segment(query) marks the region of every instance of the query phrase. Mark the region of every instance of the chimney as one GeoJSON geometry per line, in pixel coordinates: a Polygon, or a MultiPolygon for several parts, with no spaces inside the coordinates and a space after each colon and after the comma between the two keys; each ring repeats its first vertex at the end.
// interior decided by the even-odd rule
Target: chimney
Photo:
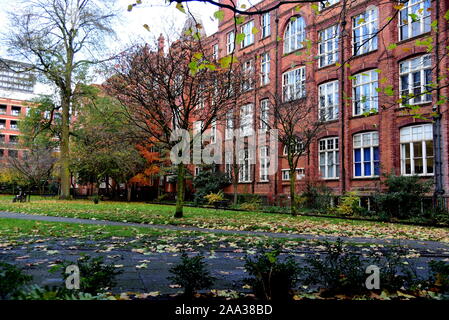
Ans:
{"type": "Polygon", "coordinates": [[[165,45],[165,40],[162,34],[163,33],[161,33],[158,39],[158,52],[159,54],[163,54],[165,45]]]}

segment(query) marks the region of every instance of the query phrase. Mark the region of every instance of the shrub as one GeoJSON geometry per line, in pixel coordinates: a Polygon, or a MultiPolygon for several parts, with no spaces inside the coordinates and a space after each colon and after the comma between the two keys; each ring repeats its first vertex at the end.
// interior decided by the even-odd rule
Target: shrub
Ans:
{"type": "Polygon", "coordinates": [[[310,256],[305,259],[306,265],[302,270],[303,276],[303,280],[306,285],[318,285],[327,291],[332,294],[357,294],[363,292],[365,289],[364,283],[366,279],[365,270],[360,256],[352,253],[344,246],[342,241],[339,238],[336,243],[325,242],[326,252],[324,258],[318,258],[314,256],[310,256]]]}
{"type": "Polygon", "coordinates": [[[193,180],[193,184],[195,191],[194,197],[194,201],[195,205],[201,204],[205,202],[205,196],[212,193],[217,193],[230,183],[229,178],[225,173],[218,171],[213,171],[211,166],[204,166],[200,172],[193,180]]]}
{"type": "MultiPolygon", "coordinates": [[[[92,258],[86,255],[87,256],[82,256],[76,261],[80,271],[80,291],[83,292],[95,295],[95,294],[103,292],[116,285],[115,277],[123,272],[122,270],[118,270],[113,264],[103,264],[103,257],[92,258]]],[[[64,280],[69,276],[65,271],[66,267],[73,264],[73,262],[66,261],[61,264],[62,268],[62,273],[64,280]]]]}
{"type": "Polygon", "coordinates": [[[422,215],[421,210],[421,202],[426,193],[430,192],[431,188],[431,183],[427,182],[422,182],[418,176],[399,176],[389,175],[384,183],[388,189],[383,193],[378,193],[374,195],[374,201],[379,211],[383,213],[385,217],[392,218],[405,219],[422,215]]]}
{"type": "Polygon", "coordinates": [[[209,272],[206,268],[203,255],[199,255],[190,257],[184,252],[181,257],[181,262],[168,271],[174,275],[167,278],[168,280],[172,281],[172,284],[179,285],[184,288],[184,296],[187,298],[192,298],[195,292],[198,290],[210,288],[213,284],[215,278],[211,276],[209,272]]]}
{"type": "Polygon", "coordinates": [[[432,288],[436,289],[436,291],[443,293],[449,293],[449,264],[443,261],[439,261],[431,260],[429,264],[431,274],[429,278],[429,283],[432,288]]]}
{"type": "Polygon", "coordinates": [[[335,211],[338,215],[347,216],[355,216],[360,215],[362,209],[360,206],[360,199],[355,192],[347,192],[345,195],[340,198],[340,203],[335,210],[335,211]]]}
{"type": "Polygon", "coordinates": [[[211,205],[215,203],[216,202],[222,201],[224,200],[224,196],[222,191],[220,191],[216,193],[211,193],[203,197],[208,201],[208,204],[211,205]]]}
{"type": "Polygon", "coordinates": [[[310,209],[314,209],[320,211],[327,211],[331,206],[333,194],[330,188],[323,184],[306,181],[305,191],[301,195],[304,199],[304,206],[310,209]]]}
{"type": "Polygon", "coordinates": [[[107,300],[107,298],[104,294],[94,295],[87,293],[76,291],[70,290],[60,287],[50,287],[46,286],[43,288],[37,285],[33,285],[26,289],[22,290],[17,296],[17,300],[107,300]]]}
{"type": "Polygon", "coordinates": [[[20,288],[32,279],[32,277],[23,273],[23,271],[15,266],[4,262],[0,262],[0,297],[2,300],[7,298],[12,297],[19,292],[20,288]]]}
{"type": "Polygon", "coordinates": [[[251,197],[247,197],[246,200],[247,198],[246,202],[241,203],[239,206],[240,209],[248,211],[260,211],[262,207],[262,200],[260,196],[256,194],[251,197]]]}
{"type": "Polygon", "coordinates": [[[245,279],[245,283],[251,286],[254,293],[259,299],[267,300],[284,301],[292,297],[292,290],[298,279],[299,271],[299,266],[291,256],[287,257],[284,261],[280,261],[279,256],[280,252],[277,250],[266,252],[263,250],[253,259],[247,256],[245,259],[245,270],[253,277],[251,278],[245,279]]]}

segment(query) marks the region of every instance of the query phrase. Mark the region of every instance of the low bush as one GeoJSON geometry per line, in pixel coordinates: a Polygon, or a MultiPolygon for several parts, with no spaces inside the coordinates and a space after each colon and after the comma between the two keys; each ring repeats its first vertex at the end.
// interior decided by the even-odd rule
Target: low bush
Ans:
{"type": "Polygon", "coordinates": [[[254,259],[247,256],[245,259],[245,270],[253,277],[245,279],[245,283],[251,286],[254,293],[259,299],[267,300],[284,301],[291,298],[293,294],[292,290],[298,280],[299,270],[299,266],[291,256],[288,257],[282,262],[279,257],[280,252],[278,250],[270,251],[261,250],[254,259]]]}
{"type": "MultiPolygon", "coordinates": [[[[108,290],[116,285],[115,277],[124,271],[116,268],[113,264],[103,264],[103,257],[92,258],[87,255],[79,257],[76,264],[79,268],[80,274],[80,291],[86,293],[92,294],[93,295],[104,292],[108,290]]],[[[65,261],[60,264],[62,268],[62,274],[65,281],[69,275],[65,273],[66,267],[75,263],[69,261],[65,261]]]]}
{"type": "Polygon", "coordinates": [[[449,264],[443,261],[437,261],[433,260],[429,262],[430,274],[429,281],[428,281],[430,289],[433,289],[438,292],[446,294],[449,294],[449,264]]]}
{"type": "Polygon", "coordinates": [[[333,195],[332,194],[332,190],[324,184],[307,181],[305,187],[305,191],[301,195],[302,198],[304,198],[304,202],[303,206],[307,208],[316,210],[321,212],[325,212],[331,207],[333,195]]]}
{"type": "Polygon", "coordinates": [[[361,214],[362,210],[360,206],[360,197],[354,192],[347,192],[345,195],[340,198],[340,203],[335,209],[335,211],[337,215],[346,216],[358,216],[361,214]]]}
{"type": "Polygon", "coordinates": [[[181,257],[181,262],[169,270],[169,272],[174,275],[167,278],[172,284],[179,285],[184,289],[184,297],[191,299],[197,290],[206,289],[210,288],[214,284],[215,279],[206,268],[203,255],[199,255],[190,257],[184,252],[181,257]]]}
{"type": "Polygon", "coordinates": [[[19,268],[11,264],[0,262],[0,299],[5,299],[10,298],[15,296],[25,284],[31,281],[32,277],[26,274],[19,268]]]}
{"type": "Polygon", "coordinates": [[[199,174],[194,177],[193,182],[194,190],[195,188],[194,201],[195,205],[205,204],[205,196],[206,196],[212,193],[217,193],[222,190],[225,186],[229,185],[230,181],[228,176],[226,173],[219,171],[214,171],[212,165],[205,165],[199,173],[199,174]]]}
{"type": "Polygon", "coordinates": [[[222,191],[220,191],[216,193],[211,193],[203,197],[208,201],[209,206],[210,205],[212,205],[217,202],[225,200],[224,199],[224,195],[222,191]]]}
{"type": "Polygon", "coordinates": [[[94,295],[87,293],[71,290],[66,289],[62,287],[50,287],[46,286],[42,288],[36,284],[25,289],[21,290],[17,297],[18,300],[109,300],[104,294],[94,295]]]}
{"type": "Polygon", "coordinates": [[[262,207],[262,199],[257,195],[252,196],[254,197],[248,198],[250,199],[246,202],[240,204],[239,207],[240,209],[248,211],[261,211],[262,207]]]}

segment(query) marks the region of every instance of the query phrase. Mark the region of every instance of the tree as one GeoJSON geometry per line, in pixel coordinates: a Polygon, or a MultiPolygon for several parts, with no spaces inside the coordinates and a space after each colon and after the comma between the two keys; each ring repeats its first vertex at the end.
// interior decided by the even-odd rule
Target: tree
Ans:
{"type": "MultiPolygon", "coordinates": [[[[9,14],[10,24],[9,30],[5,34],[5,43],[11,55],[25,61],[31,65],[30,69],[45,77],[46,80],[58,89],[61,112],[60,170],[61,180],[61,188],[60,197],[64,199],[69,197],[70,191],[69,150],[70,112],[76,92],[75,87],[86,79],[87,71],[90,66],[99,62],[98,58],[94,56],[104,45],[104,37],[113,34],[110,24],[114,17],[114,13],[103,3],[101,8],[98,1],[90,0],[34,0],[25,2],[23,8],[9,14]]],[[[20,72],[24,70],[14,70],[20,72]]]]}
{"type": "Polygon", "coordinates": [[[316,103],[314,99],[310,97],[305,98],[305,92],[301,96],[292,98],[285,91],[282,96],[274,94],[270,98],[271,105],[266,115],[261,114],[260,118],[260,122],[269,128],[278,130],[278,140],[282,145],[284,149],[283,155],[287,160],[289,168],[291,212],[293,216],[297,214],[296,190],[296,179],[297,174],[296,169],[300,158],[308,153],[309,147],[325,127],[325,122],[320,119],[316,116],[316,103]]]}
{"type": "Polygon", "coordinates": [[[144,46],[138,45],[120,57],[116,63],[115,75],[107,82],[108,92],[116,97],[124,105],[124,112],[134,130],[135,137],[144,141],[151,141],[167,152],[173,151],[175,155],[182,156],[177,161],[173,161],[177,167],[177,192],[175,217],[180,218],[183,214],[183,208],[185,188],[186,164],[190,162],[190,150],[216,119],[222,119],[232,104],[230,100],[232,93],[230,89],[234,77],[228,69],[233,60],[222,61],[218,63],[204,50],[200,41],[185,38],[173,43],[166,54],[161,50],[152,53],[148,45],[144,46]],[[179,131],[194,133],[193,139],[189,138],[187,144],[177,150],[172,148],[178,145],[179,131]]]}

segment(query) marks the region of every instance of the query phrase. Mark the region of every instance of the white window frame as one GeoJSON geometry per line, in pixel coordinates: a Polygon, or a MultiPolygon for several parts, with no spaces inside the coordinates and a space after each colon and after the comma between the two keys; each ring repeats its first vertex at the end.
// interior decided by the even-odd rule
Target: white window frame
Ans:
{"type": "Polygon", "coordinates": [[[248,149],[244,149],[239,151],[239,183],[247,183],[252,182],[252,172],[251,168],[252,160],[252,152],[248,149]]]}
{"type": "Polygon", "coordinates": [[[211,144],[215,144],[217,139],[217,125],[216,120],[214,120],[211,122],[210,135],[210,142],[211,144]]]}
{"type": "Polygon", "coordinates": [[[378,73],[375,69],[373,70],[369,70],[359,73],[355,75],[352,82],[353,88],[353,116],[357,116],[362,115],[368,112],[378,112],[378,73]],[[358,108],[358,104],[360,105],[358,108]]]}
{"type": "Polygon", "coordinates": [[[241,31],[245,36],[241,44],[241,48],[244,48],[254,43],[254,35],[252,31],[254,27],[254,20],[252,20],[246,23],[241,27],[241,31]]]}
{"type": "Polygon", "coordinates": [[[253,105],[254,104],[251,103],[241,106],[240,113],[240,121],[241,137],[250,136],[253,134],[253,105]]]}
{"type": "Polygon", "coordinates": [[[261,55],[261,87],[270,83],[270,56],[269,52],[266,52],[261,55]]]}
{"type": "Polygon", "coordinates": [[[225,173],[228,175],[229,179],[232,175],[233,156],[233,151],[229,151],[225,152],[225,173]]]}
{"type": "Polygon", "coordinates": [[[374,149],[379,147],[379,133],[376,131],[369,132],[365,132],[353,135],[353,178],[364,178],[379,177],[375,173],[375,161],[380,163],[380,159],[376,161],[374,159],[374,149]],[[366,149],[369,148],[371,157],[370,161],[370,165],[371,175],[365,175],[365,169],[364,165],[366,161],[365,162],[364,155],[364,149],[366,149]],[[356,150],[360,150],[361,175],[359,176],[356,175],[356,163],[355,156],[356,150]]]}
{"type": "MultiPolygon", "coordinates": [[[[416,105],[421,104],[428,103],[432,101],[432,97],[430,93],[426,94],[421,94],[411,98],[408,97],[409,94],[413,94],[417,87],[421,93],[426,92],[426,86],[430,86],[432,79],[427,83],[426,78],[426,71],[431,71],[432,66],[431,55],[427,54],[403,61],[399,63],[399,82],[400,98],[402,99],[401,106],[404,106],[404,100],[406,100],[408,105],[416,105]],[[413,79],[413,77],[418,71],[420,76],[420,81],[419,86],[415,86],[413,79]],[[402,79],[406,76],[407,77],[408,85],[407,89],[403,88],[403,83],[402,79]],[[417,99],[422,100],[417,102],[417,99]]],[[[432,78],[432,74],[429,75],[432,78]]]]}
{"type": "Polygon", "coordinates": [[[261,38],[263,39],[271,35],[271,17],[270,12],[268,12],[263,14],[262,14],[260,19],[261,31],[261,38]]]}
{"type": "Polygon", "coordinates": [[[270,103],[268,98],[260,100],[260,123],[259,127],[260,131],[267,131],[269,126],[267,124],[269,120],[270,103]]]}
{"type": "Polygon", "coordinates": [[[339,30],[338,25],[334,25],[323,30],[319,31],[318,56],[318,64],[320,68],[335,64],[338,60],[339,44],[339,30]]]}
{"type": "Polygon", "coordinates": [[[226,44],[227,54],[230,54],[234,52],[235,50],[235,32],[233,31],[231,31],[226,34],[227,43],[226,41],[226,44]]]}
{"type": "Polygon", "coordinates": [[[398,19],[398,33],[399,41],[410,39],[431,31],[431,11],[427,9],[432,7],[430,0],[414,0],[412,1],[408,1],[405,3],[401,3],[402,7],[399,12],[398,19]],[[417,25],[414,23],[418,23],[419,31],[415,34],[413,34],[413,26],[417,25]],[[419,21],[413,21],[411,14],[415,14],[419,17],[419,21]],[[402,29],[404,26],[407,31],[407,35],[403,36],[402,29]],[[415,12],[411,11],[415,9],[415,12]]]}
{"type": "Polygon", "coordinates": [[[338,3],[339,3],[340,0],[324,0],[324,2],[320,2],[319,5],[319,9],[320,11],[324,9],[332,6],[338,3]]]}
{"type": "Polygon", "coordinates": [[[235,111],[231,110],[226,113],[226,119],[225,136],[225,140],[229,140],[233,138],[234,122],[234,112],[235,111]]]}
{"type": "Polygon", "coordinates": [[[369,6],[364,12],[354,17],[353,18],[353,36],[352,40],[353,44],[353,55],[359,55],[367,53],[372,51],[377,50],[378,44],[378,34],[377,36],[378,28],[378,8],[373,6],[369,6]],[[355,34],[358,33],[358,36],[355,34]]]}
{"type": "Polygon", "coordinates": [[[300,16],[293,16],[290,20],[285,30],[284,35],[284,54],[290,53],[300,49],[304,47],[303,43],[306,39],[306,27],[304,18],[300,16]]]}
{"type": "Polygon", "coordinates": [[[302,98],[306,96],[306,84],[305,86],[306,78],[306,70],[305,66],[303,66],[283,73],[282,78],[283,97],[283,101],[291,101],[296,100],[302,98]]]}
{"type": "Polygon", "coordinates": [[[245,61],[242,65],[242,71],[244,79],[243,79],[242,84],[242,88],[243,92],[251,90],[254,88],[254,64],[252,59],[245,61]]]}
{"type": "Polygon", "coordinates": [[[213,45],[213,50],[212,55],[213,59],[218,60],[219,56],[219,47],[218,43],[217,43],[213,45]]]}
{"type": "Polygon", "coordinates": [[[333,81],[327,82],[320,85],[318,89],[319,99],[319,110],[318,116],[320,121],[328,121],[337,120],[339,117],[339,83],[337,79],[333,81]],[[333,101],[333,105],[329,103],[329,96],[331,96],[333,101]]]}
{"type": "Polygon", "coordinates": [[[329,137],[327,138],[319,139],[318,148],[319,155],[318,160],[319,170],[323,179],[338,179],[339,177],[340,166],[339,161],[339,137],[329,137]],[[334,174],[330,175],[330,170],[331,166],[334,174]],[[321,155],[324,155],[324,162],[321,161],[322,159],[321,155]],[[333,142],[332,143],[331,147],[329,142],[333,142]],[[322,168],[324,166],[324,172],[323,172],[322,168]],[[331,162],[329,161],[331,158],[331,162]]]}
{"type": "Polygon", "coordinates": [[[263,146],[258,150],[260,150],[259,157],[259,178],[261,182],[268,182],[269,180],[268,176],[270,163],[269,151],[269,147],[267,146],[263,146]]]}
{"type": "MultiPolygon", "coordinates": [[[[305,169],[303,168],[296,168],[296,180],[300,180],[304,178],[305,176],[305,169]]],[[[282,175],[282,181],[290,181],[290,169],[281,169],[282,175]]]]}
{"type": "Polygon", "coordinates": [[[434,162],[434,152],[431,157],[427,153],[427,149],[426,142],[430,141],[432,144],[432,150],[433,148],[433,124],[422,124],[420,125],[408,126],[400,129],[400,148],[401,170],[401,175],[408,176],[414,175],[425,176],[433,176],[435,171],[434,164],[432,172],[428,172],[427,167],[427,162],[429,158],[433,158],[432,162],[434,162]],[[415,162],[417,158],[414,155],[414,143],[421,143],[422,155],[423,156],[418,159],[422,159],[423,173],[416,173],[415,162]],[[408,158],[410,161],[410,173],[406,173],[406,162],[408,158]],[[406,149],[408,144],[410,155],[409,153],[409,157],[406,157],[406,149]]]}

